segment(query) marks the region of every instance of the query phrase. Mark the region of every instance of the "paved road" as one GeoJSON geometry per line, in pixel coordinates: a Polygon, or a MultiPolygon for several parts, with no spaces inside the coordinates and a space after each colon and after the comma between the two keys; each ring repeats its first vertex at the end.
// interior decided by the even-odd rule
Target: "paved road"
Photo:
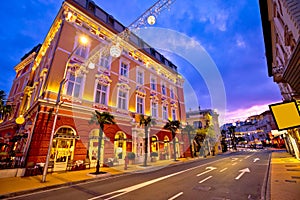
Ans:
{"type": "Polygon", "coordinates": [[[76,185],[70,187],[66,187],[35,193],[14,198],[15,199],[64,199],[68,200],[85,199],[93,200],[96,199],[153,199],[157,200],[174,199],[225,199],[239,200],[242,199],[260,199],[265,183],[265,177],[270,157],[270,152],[264,150],[256,152],[238,152],[228,155],[217,156],[209,159],[199,159],[192,162],[169,166],[156,170],[150,168],[143,172],[122,175],[76,185]]]}

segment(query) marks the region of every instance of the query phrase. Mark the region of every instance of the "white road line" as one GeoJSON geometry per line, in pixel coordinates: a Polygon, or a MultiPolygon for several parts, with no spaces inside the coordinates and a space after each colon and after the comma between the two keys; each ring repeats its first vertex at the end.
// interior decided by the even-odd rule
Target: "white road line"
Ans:
{"type": "Polygon", "coordinates": [[[218,162],[228,158],[223,158],[218,160],[217,160],[207,163],[191,168],[181,171],[171,174],[161,177],[145,182],[135,185],[121,189],[108,193],[88,199],[88,200],[92,200],[96,199],[103,198],[106,200],[112,199],[130,192],[141,188],[157,182],[174,176],[182,173],[196,169],[213,163],[218,162]],[[107,196],[111,196],[109,198],[104,198],[107,196]],[[115,194],[117,195],[112,196],[109,195],[112,195],[115,194]]]}
{"type": "Polygon", "coordinates": [[[196,175],[199,176],[200,176],[207,173],[212,171],[218,168],[212,167],[206,167],[206,170],[208,171],[205,171],[199,174],[196,175]]]}
{"type": "Polygon", "coordinates": [[[225,168],[221,170],[218,172],[223,172],[229,168],[225,168]]]}
{"type": "Polygon", "coordinates": [[[236,165],[238,163],[234,162],[236,163],[232,163],[232,165],[236,165]]]}
{"type": "Polygon", "coordinates": [[[250,157],[254,155],[254,153],[252,154],[247,156],[243,159],[248,159],[250,157]]]}
{"type": "Polygon", "coordinates": [[[202,183],[211,178],[213,177],[211,176],[210,176],[198,182],[201,183],[202,183]]]}
{"type": "Polygon", "coordinates": [[[169,200],[173,200],[177,198],[178,197],[184,193],[182,192],[179,193],[168,199],[169,200]]]}

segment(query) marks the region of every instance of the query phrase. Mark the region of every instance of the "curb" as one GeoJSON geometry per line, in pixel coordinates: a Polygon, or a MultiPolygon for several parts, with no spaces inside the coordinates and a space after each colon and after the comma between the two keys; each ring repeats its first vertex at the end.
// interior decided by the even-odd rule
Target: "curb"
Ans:
{"type": "Polygon", "coordinates": [[[112,174],[111,175],[108,171],[107,175],[103,176],[95,175],[90,175],[95,177],[93,179],[89,179],[83,180],[75,181],[59,184],[57,184],[49,186],[39,187],[41,188],[30,189],[22,191],[9,193],[0,195],[0,199],[10,198],[19,196],[24,195],[31,193],[38,192],[40,191],[53,189],[66,186],[70,186],[82,183],[88,182],[92,180],[99,179],[111,176],[116,176],[112,174]]]}
{"type": "Polygon", "coordinates": [[[270,200],[270,182],[271,176],[270,178],[271,174],[270,165],[272,157],[272,150],[269,155],[268,165],[267,170],[266,170],[263,184],[261,194],[261,200],[270,200]]]}

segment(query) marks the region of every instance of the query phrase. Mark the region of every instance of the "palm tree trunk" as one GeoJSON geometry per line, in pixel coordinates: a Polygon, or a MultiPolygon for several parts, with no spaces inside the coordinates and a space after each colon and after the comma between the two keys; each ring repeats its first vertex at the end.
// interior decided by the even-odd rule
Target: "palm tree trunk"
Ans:
{"type": "Polygon", "coordinates": [[[192,149],[191,138],[190,131],[188,131],[188,136],[189,144],[188,142],[189,145],[191,157],[193,158],[193,153],[192,149]]]}
{"type": "Polygon", "coordinates": [[[99,174],[100,172],[100,166],[101,152],[102,140],[103,134],[103,130],[100,126],[98,141],[98,146],[97,159],[96,172],[94,173],[99,174]]]}
{"type": "Polygon", "coordinates": [[[148,152],[148,131],[145,125],[145,153],[144,162],[144,166],[147,166],[147,162],[148,152]]]}
{"type": "Polygon", "coordinates": [[[176,143],[175,138],[175,134],[176,133],[172,132],[173,141],[173,145],[174,157],[174,161],[176,161],[176,145],[175,147],[176,143]]]}

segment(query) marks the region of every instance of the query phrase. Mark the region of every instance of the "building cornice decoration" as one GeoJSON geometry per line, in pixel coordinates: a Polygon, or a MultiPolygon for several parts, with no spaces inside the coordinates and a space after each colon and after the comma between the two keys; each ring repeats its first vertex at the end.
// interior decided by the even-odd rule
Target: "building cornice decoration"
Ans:
{"type": "Polygon", "coordinates": [[[176,108],[177,108],[176,101],[172,99],[170,103],[171,105],[171,107],[176,108]]]}
{"type": "MultiPolygon", "coordinates": [[[[171,72],[169,70],[156,60],[154,60],[146,54],[138,49],[125,38],[121,38],[115,33],[105,27],[94,19],[88,16],[84,13],[70,4],[66,2],[64,6],[66,20],[79,26],[84,26],[85,29],[91,31],[89,32],[100,37],[102,41],[104,37],[107,40],[113,41],[117,40],[120,45],[123,49],[123,53],[128,51],[128,55],[134,59],[134,60],[138,61],[144,65],[148,66],[151,65],[155,65],[154,69],[157,71],[161,69],[165,75],[169,80],[175,81],[176,79],[177,73],[171,72]],[[68,17],[68,12],[73,13],[68,17]]],[[[89,60],[93,60],[93,57],[98,55],[96,53],[90,56],[89,60]]],[[[124,35],[130,35],[129,33],[124,35]]]]}
{"type": "Polygon", "coordinates": [[[16,72],[17,72],[23,69],[24,67],[33,62],[36,55],[36,52],[34,52],[32,53],[22,61],[14,68],[16,72]]]}
{"type": "Polygon", "coordinates": [[[34,65],[32,69],[34,72],[39,65],[43,57],[47,51],[50,45],[56,34],[61,27],[62,23],[62,19],[59,19],[58,17],[58,19],[54,21],[54,24],[51,28],[46,37],[46,38],[43,43],[40,49],[38,54],[35,59],[34,65]]]}
{"type": "Polygon", "coordinates": [[[150,97],[151,101],[155,103],[157,103],[159,99],[156,94],[151,95],[153,94],[151,94],[150,97]]]}
{"type": "Polygon", "coordinates": [[[108,106],[106,105],[94,103],[93,106],[95,108],[101,110],[108,111],[108,106]]]}
{"type": "Polygon", "coordinates": [[[49,71],[48,70],[47,68],[43,68],[40,73],[39,77],[42,78],[43,78],[44,74],[45,74],[49,71]]]}
{"type": "Polygon", "coordinates": [[[163,95],[161,95],[161,100],[163,101],[167,100],[167,96],[163,95]]]}
{"type": "Polygon", "coordinates": [[[162,105],[164,106],[168,106],[169,104],[170,103],[166,100],[168,99],[162,99],[162,105]]]}
{"type": "Polygon", "coordinates": [[[96,74],[95,76],[100,84],[109,85],[112,81],[107,75],[101,74],[96,74]]]}
{"type": "Polygon", "coordinates": [[[24,95],[32,96],[31,95],[34,89],[34,87],[26,86],[24,90],[24,95]]]}
{"type": "Polygon", "coordinates": [[[146,91],[143,86],[137,86],[136,89],[136,91],[135,91],[137,95],[141,97],[145,97],[146,95],[146,91]]]}
{"type": "Polygon", "coordinates": [[[120,89],[129,91],[130,90],[130,86],[128,84],[124,83],[117,83],[117,87],[121,88],[120,89]]]}

